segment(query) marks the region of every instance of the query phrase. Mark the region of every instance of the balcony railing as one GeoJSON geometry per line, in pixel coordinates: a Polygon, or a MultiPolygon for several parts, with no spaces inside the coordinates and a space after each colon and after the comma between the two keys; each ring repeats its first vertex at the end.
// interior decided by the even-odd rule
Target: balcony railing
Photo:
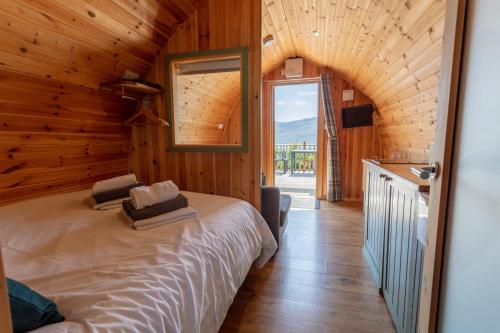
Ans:
{"type": "Polygon", "coordinates": [[[317,158],[317,144],[308,144],[305,142],[301,144],[275,144],[275,172],[283,174],[290,172],[292,174],[300,173],[303,174],[315,174],[317,158]]]}

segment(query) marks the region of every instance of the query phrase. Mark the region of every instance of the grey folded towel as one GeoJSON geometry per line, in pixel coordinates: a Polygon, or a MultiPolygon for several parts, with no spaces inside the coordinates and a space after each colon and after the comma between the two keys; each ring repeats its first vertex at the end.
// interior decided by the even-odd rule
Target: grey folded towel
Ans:
{"type": "Polygon", "coordinates": [[[119,188],[102,192],[93,194],[93,197],[97,204],[118,199],[125,198],[129,197],[129,193],[130,189],[141,186],[144,186],[144,183],[140,182],[133,184],[119,188]]]}
{"type": "Polygon", "coordinates": [[[170,212],[179,209],[184,208],[188,206],[188,201],[186,197],[181,194],[179,194],[176,198],[153,205],[139,210],[136,210],[133,205],[131,200],[126,200],[121,203],[125,212],[133,221],[137,221],[146,219],[150,218],[170,212]]]}

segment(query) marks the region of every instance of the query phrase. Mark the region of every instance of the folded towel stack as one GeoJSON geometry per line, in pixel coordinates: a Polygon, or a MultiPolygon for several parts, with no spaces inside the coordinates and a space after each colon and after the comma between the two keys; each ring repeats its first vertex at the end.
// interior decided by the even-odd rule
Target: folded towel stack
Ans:
{"type": "Polygon", "coordinates": [[[131,189],[138,187],[144,186],[144,184],[136,181],[136,175],[130,174],[131,175],[122,176],[97,182],[93,185],[92,190],[91,204],[94,210],[104,210],[116,208],[120,208],[123,200],[129,199],[130,195],[129,193],[131,189]]]}
{"type": "Polygon", "coordinates": [[[130,190],[130,200],[123,201],[121,214],[128,225],[138,230],[148,229],[170,223],[195,217],[197,212],[192,207],[188,207],[188,199],[180,193],[178,188],[172,181],[160,182],[147,187],[138,187],[130,190]]]}

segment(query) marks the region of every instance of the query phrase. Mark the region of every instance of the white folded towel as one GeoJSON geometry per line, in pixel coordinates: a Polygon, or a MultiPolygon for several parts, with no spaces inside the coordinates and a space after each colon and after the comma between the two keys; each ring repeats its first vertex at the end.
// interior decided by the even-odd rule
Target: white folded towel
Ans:
{"type": "Polygon", "coordinates": [[[186,207],[167,213],[163,214],[147,219],[137,221],[133,221],[123,209],[122,209],[120,213],[120,217],[130,226],[138,230],[144,230],[154,228],[163,225],[196,217],[197,213],[197,210],[191,207],[186,207]]]}
{"type": "Polygon", "coordinates": [[[92,194],[100,193],[103,192],[120,188],[131,185],[137,183],[137,180],[135,174],[128,174],[130,175],[121,176],[96,182],[92,187],[92,194]]]}
{"type": "Polygon", "coordinates": [[[180,194],[179,188],[170,180],[164,182],[156,183],[150,186],[137,187],[130,190],[130,196],[135,209],[139,210],[153,205],[162,202],[174,199],[180,194]]]}
{"type": "Polygon", "coordinates": [[[87,199],[91,206],[94,210],[106,210],[113,209],[122,208],[122,201],[130,199],[130,197],[122,198],[114,200],[101,203],[97,203],[93,197],[91,195],[91,197],[87,199]]]}

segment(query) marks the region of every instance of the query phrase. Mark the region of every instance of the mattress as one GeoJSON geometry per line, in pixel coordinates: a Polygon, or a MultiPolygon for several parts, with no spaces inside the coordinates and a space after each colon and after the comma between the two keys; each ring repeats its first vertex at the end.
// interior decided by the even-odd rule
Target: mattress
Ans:
{"type": "Polygon", "coordinates": [[[136,231],[122,223],[118,216],[119,210],[93,211],[85,205],[82,198],[90,196],[90,191],[80,191],[36,199],[0,207],[0,236],[6,275],[23,283],[55,301],[66,318],[65,322],[38,329],[36,333],[57,332],[217,332],[226,315],[227,311],[253,263],[261,267],[276,251],[277,245],[264,219],[251,205],[239,199],[188,192],[182,192],[188,199],[191,206],[198,210],[198,217],[143,231],[136,231]]]}

